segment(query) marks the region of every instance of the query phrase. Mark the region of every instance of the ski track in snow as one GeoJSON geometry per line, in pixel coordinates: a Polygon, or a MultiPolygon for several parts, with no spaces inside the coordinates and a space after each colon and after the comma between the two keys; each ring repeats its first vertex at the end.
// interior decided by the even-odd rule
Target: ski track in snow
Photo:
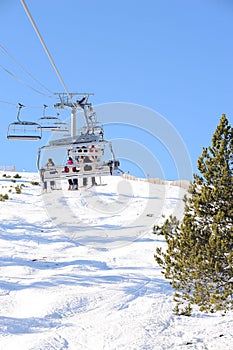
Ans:
{"type": "MultiPolygon", "coordinates": [[[[232,328],[233,324],[232,312],[225,316],[204,314],[197,311],[192,317],[175,316],[172,311],[174,306],[172,289],[161,273],[153,258],[156,246],[164,246],[163,236],[154,236],[149,228],[147,234],[139,236],[133,241],[118,248],[85,246],[71,240],[56,228],[46,212],[39,187],[30,185],[31,179],[38,179],[36,174],[22,173],[23,179],[18,179],[28,185],[22,189],[23,195],[10,194],[11,200],[0,202],[1,213],[0,236],[0,350],[66,350],[116,350],[120,349],[133,350],[203,349],[212,350],[225,350],[233,348],[232,328]]],[[[117,184],[122,178],[111,179],[111,186],[98,187],[87,191],[72,192],[66,199],[74,211],[77,207],[86,225],[123,225],[133,219],[136,212],[143,213],[145,196],[142,183],[131,184],[131,189],[137,187],[133,192],[126,187],[125,195],[117,195],[117,184]],[[110,218],[103,211],[98,214],[91,209],[93,214],[91,218],[85,212],[88,206],[87,196],[95,196],[94,203],[101,203],[102,209],[113,202],[118,211],[110,218]],[[119,205],[123,205],[124,210],[118,210],[119,205]]],[[[163,222],[160,212],[167,217],[176,210],[176,214],[182,216],[183,204],[181,199],[185,191],[173,186],[154,185],[153,203],[162,203],[162,208],[150,207],[150,213],[155,213],[152,219],[157,223],[163,222]],[[162,202],[157,199],[163,196],[165,198],[162,202]]],[[[0,172],[0,185],[9,186],[10,182],[3,179],[0,172]]],[[[142,216],[142,224],[152,223],[142,216]]],[[[5,193],[7,188],[3,187],[0,192],[5,193]]]]}

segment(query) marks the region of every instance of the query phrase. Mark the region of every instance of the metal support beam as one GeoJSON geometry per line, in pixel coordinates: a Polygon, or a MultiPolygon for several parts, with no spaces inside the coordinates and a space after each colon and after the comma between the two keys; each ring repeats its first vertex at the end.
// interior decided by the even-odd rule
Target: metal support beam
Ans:
{"type": "Polygon", "coordinates": [[[71,135],[72,137],[76,136],[76,107],[74,107],[72,108],[71,117],[71,135]]]}

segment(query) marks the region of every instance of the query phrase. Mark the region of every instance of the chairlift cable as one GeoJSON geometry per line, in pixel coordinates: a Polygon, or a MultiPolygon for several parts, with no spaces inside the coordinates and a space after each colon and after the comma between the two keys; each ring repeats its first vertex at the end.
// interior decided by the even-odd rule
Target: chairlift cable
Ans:
{"type": "Polygon", "coordinates": [[[9,104],[7,105],[17,106],[15,105],[17,104],[6,101],[0,100],[0,103],[3,104],[9,104]]]}
{"type": "Polygon", "coordinates": [[[28,84],[23,81],[23,80],[18,77],[13,73],[1,65],[0,64],[0,68],[3,70],[15,79],[29,88],[39,94],[44,96],[48,97],[48,95],[34,88],[28,84]]]}
{"type": "MultiPolygon", "coordinates": [[[[7,104],[15,107],[18,108],[18,104],[16,103],[14,103],[7,101],[0,100],[0,104],[7,104]]],[[[40,108],[41,110],[42,106],[40,105],[35,106],[31,105],[25,105],[25,107],[30,108],[40,108]]]]}
{"type": "Polygon", "coordinates": [[[63,87],[72,102],[72,96],[69,92],[59,72],[51,55],[40,33],[32,16],[24,0],[20,0],[23,7],[38,37],[53,67],[63,87]]]}
{"type": "MultiPolygon", "coordinates": [[[[53,94],[54,93],[50,90],[43,84],[30,73],[19,63],[16,60],[8,51],[5,47],[2,47],[4,46],[0,44],[0,48],[14,63],[19,66],[22,71],[24,72],[32,79],[37,83],[51,94],[53,94]]],[[[49,96],[47,97],[51,97],[53,96],[49,96]]]]}

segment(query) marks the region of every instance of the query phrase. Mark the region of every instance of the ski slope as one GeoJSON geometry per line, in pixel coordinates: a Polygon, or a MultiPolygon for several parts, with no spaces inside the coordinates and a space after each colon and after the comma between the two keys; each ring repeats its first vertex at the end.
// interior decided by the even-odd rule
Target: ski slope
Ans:
{"type": "Polygon", "coordinates": [[[67,183],[61,183],[62,189],[41,194],[41,188],[30,183],[39,179],[35,173],[20,173],[22,178],[13,183],[11,178],[5,179],[0,172],[0,194],[9,193],[10,199],[0,203],[0,350],[65,350],[116,350],[120,349],[137,350],[197,349],[220,350],[233,349],[232,327],[233,323],[232,312],[223,317],[219,314],[210,315],[196,311],[192,317],[175,316],[172,311],[174,306],[172,289],[154,260],[153,255],[157,246],[165,246],[163,237],[154,235],[152,231],[153,224],[162,222],[167,215],[174,214],[182,218],[184,189],[169,185],[154,185],[141,181],[132,181],[117,177],[106,178],[101,186],[77,191],[67,191],[67,183]],[[14,187],[21,184],[25,186],[20,194],[15,193],[14,187]]]}

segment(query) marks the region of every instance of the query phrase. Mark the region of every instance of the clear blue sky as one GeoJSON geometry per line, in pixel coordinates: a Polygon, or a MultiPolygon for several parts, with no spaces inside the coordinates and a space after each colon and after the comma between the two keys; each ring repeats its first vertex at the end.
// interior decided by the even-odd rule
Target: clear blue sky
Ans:
{"type": "MultiPolygon", "coordinates": [[[[147,0],[143,2],[138,0],[90,0],[86,2],[77,0],[25,0],[27,5],[66,85],[70,92],[95,92],[92,101],[94,105],[116,102],[123,102],[140,105],[158,112],[173,126],[183,140],[188,150],[195,173],[197,158],[201,154],[203,146],[208,146],[222,113],[226,114],[232,124],[233,104],[233,5],[231,0],[147,0]]],[[[36,162],[37,148],[47,142],[49,134],[45,134],[42,141],[36,142],[7,141],[6,136],[8,124],[15,121],[18,102],[31,107],[23,110],[22,119],[36,120],[41,116],[43,103],[52,106],[57,101],[20,68],[19,63],[52,92],[63,92],[63,88],[25,12],[20,0],[0,0],[0,44],[8,51],[15,61],[0,49],[0,79],[1,83],[0,98],[0,165],[15,165],[18,170],[36,171],[36,162]],[[36,93],[31,87],[39,90],[47,96],[36,93]],[[20,81],[11,76],[5,69],[14,74],[20,81]]],[[[174,168],[160,153],[161,163],[166,179],[175,179],[177,175],[174,168]]],[[[145,147],[150,149],[159,159],[160,148],[147,143],[145,138],[145,147]]],[[[114,137],[127,137],[127,132],[116,128],[114,137]]],[[[54,109],[48,108],[49,114],[55,114],[54,109]]],[[[143,145],[143,135],[139,141],[143,145]]],[[[109,136],[112,131],[108,129],[109,136]]]]}

